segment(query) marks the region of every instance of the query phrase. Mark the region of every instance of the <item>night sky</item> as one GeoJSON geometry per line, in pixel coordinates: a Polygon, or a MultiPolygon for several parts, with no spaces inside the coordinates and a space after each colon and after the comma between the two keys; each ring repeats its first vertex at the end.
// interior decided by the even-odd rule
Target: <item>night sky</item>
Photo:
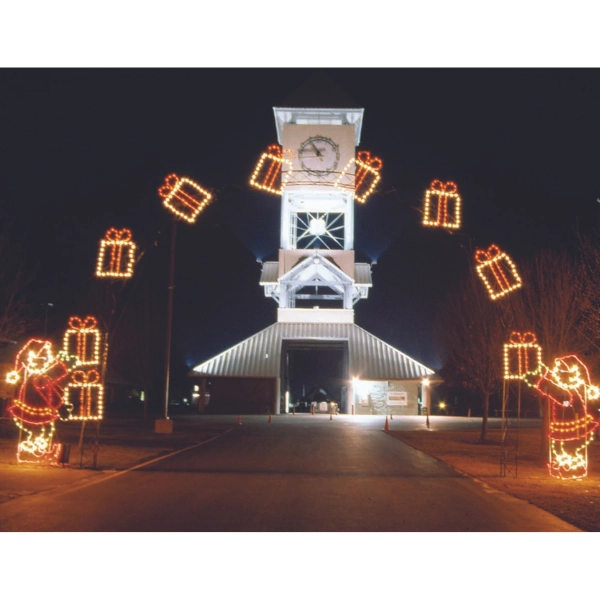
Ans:
{"type": "MultiPolygon", "coordinates": [[[[54,334],[64,330],[69,314],[88,314],[99,240],[109,227],[129,227],[146,255],[145,269],[157,269],[154,294],[166,299],[167,274],[166,263],[171,219],[156,191],[171,172],[193,179],[213,193],[215,200],[194,225],[178,224],[173,355],[190,368],[275,322],[277,305],[259,287],[260,260],[276,260],[279,243],[280,199],[250,187],[248,181],[259,156],[276,138],[273,110],[318,72],[313,69],[156,69],[0,69],[0,213],[13,240],[23,247],[26,263],[36,270],[31,288],[42,316],[45,304],[52,303],[45,326],[54,334]]],[[[365,110],[360,150],[368,150],[383,160],[382,183],[365,205],[356,205],[355,249],[358,261],[375,261],[370,297],[356,304],[356,323],[429,367],[441,367],[433,333],[434,314],[447,292],[467,270],[475,248],[497,243],[517,261],[543,248],[571,245],[576,227],[585,232],[597,228],[600,209],[599,133],[600,76],[596,69],[325,69],[324,74],[365,110]],[[463,228],[454,234],[421,226],[423,195],[433,179],[456,181],[464,205],[463,228]]]]}

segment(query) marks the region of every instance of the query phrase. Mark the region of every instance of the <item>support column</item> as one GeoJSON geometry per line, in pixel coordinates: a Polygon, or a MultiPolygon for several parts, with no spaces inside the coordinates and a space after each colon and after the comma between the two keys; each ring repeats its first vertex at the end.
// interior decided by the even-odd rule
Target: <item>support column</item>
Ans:
{"type": "Polygon", "coordinates": [[[355,405],[355,387],[354,382],[351,378],[348,382],[347,391],[347,400],[345,414],[355,414],[352,412],[355,405]]]}
{"type": "Polygon", "coordinates": [[[421,386],[422,390],[421,396],[422,398],[422,407],[423,409],[427,408],[428,414],[431,414],[430,399],[430,383],[428,378],[423,379],[421,386]]]}
{"type": "Polygon", "coordinates": [[[280,410],[281,380],[280,378],[275,378],[274,382],[275,392],[274,411],[273,411],[275,415],[279,415],[281,411],[280,410]]]}

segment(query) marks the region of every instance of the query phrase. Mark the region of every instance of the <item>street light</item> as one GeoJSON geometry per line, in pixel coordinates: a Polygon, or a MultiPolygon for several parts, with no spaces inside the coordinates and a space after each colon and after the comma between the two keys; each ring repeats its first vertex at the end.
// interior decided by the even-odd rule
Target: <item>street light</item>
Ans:
{"type": "Polygon", "coordinates": [[[199,213],[212,201],[212,195],[195,182],[187,178],[181,178],[175,174],[170,174],[165,180],[164,185],[159,188],[158,193],[163,199],[163,205],[174,214],[172,222],[169,271],[165,358],[165,380],[163,414],[163,418],[155,420],[155,433],[172,433],[173,425],[168,415],[172,326],[175,268],[175,255],[177,223],[178,219],[184,220],[191,224],[195,223],[199,213]]]}

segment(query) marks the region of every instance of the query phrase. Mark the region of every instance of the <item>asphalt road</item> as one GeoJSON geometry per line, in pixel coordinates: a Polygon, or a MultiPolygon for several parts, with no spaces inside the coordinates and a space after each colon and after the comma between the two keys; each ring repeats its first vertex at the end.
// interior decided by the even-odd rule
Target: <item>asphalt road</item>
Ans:
{"type": "MultiPolygon", "coordinates": [[[[436,531],[577,531],[573,526],[523,501],[511,497],[460,474],[444,464],[383,433],[381,420],[354,416],[298,415],[275,417],[270,424],[265,417],[244,417],[242,423],[214,440],[122,472],[102,473],[81,481],[5,502],[0,513],[0,531],[288,531],[436,531]]],[[[394,429],[401,424],[394,420],[394,429]]]]}

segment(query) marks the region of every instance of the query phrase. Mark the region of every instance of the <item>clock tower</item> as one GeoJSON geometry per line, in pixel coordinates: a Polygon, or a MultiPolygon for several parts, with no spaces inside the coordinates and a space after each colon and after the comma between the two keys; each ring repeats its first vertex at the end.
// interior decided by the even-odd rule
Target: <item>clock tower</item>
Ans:
{"type": "Polygon", "coordinates": [[[278,138],[284,156],[289,157],[282,164],[281,220],[279,261],[263,263],[261,282],[266,296],[271,297],[278,303],[278,322],[327,322],[354,323],[354,304],[367,296],[372,283],[370,264],[354,262],[354,184],[356,147],[360,142],[363,108],[291,108],[275,107],[274,111],[278,138]]]}
{"type": "Polygon", "coordinates": [[[418,414],[420,405],[427,406],[427,382],[433,371],[358,326],[354,321],[354,305],[367,296],[372,284],[370,263],[355,263],[354,240],[354,202],[364,202],[378,184],[381,161],[365,150],[358,151],[364,110],[324,79],[315,78],[283,105],[274,108],[278,144],[271,145],[258,161],[250,180],[252,186],[277,196],[281,202],[279,260],[262,263],[260,283],[266,296],[277,302],[277,322],[195,367],[194,374],[198,381],[199,408],[203,412],[207,403],[205,391],[210,384],[210,411],[265,414],[303,410],[310,404],[312,411],[329,411],[335,403],[344,414],[418,414]],[[310,389],[333,402],[315,401],[310,389]]]}

